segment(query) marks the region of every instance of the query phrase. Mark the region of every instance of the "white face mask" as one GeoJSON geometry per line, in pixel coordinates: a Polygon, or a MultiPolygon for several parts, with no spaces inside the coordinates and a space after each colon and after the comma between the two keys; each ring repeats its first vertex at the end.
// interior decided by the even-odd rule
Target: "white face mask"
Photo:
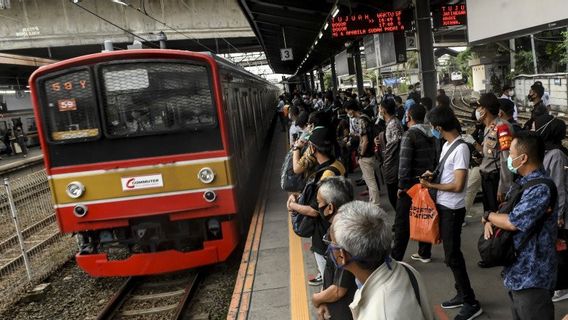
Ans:
{"type": "Polygon", "coordinates": [[[477,111],[476,109],[475,114],[477,121],[480,121],[482,117],[483,117],[485,113],[482,114],[478,109],[477,111]]]}

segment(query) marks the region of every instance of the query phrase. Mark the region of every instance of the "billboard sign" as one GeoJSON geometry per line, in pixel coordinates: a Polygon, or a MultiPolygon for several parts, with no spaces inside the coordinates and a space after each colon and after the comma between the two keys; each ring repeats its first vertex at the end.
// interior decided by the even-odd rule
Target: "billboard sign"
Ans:
{"type": "Polygon", "coordinates": [[[568,25],[568,1],[564,0],[540,0],[536,6],[527,5],[516,0],[467,0],[467,11],[468,38],[470,43],[475,44],[479,44],[514,38],[546,30],[563,27],[568,25]]]}

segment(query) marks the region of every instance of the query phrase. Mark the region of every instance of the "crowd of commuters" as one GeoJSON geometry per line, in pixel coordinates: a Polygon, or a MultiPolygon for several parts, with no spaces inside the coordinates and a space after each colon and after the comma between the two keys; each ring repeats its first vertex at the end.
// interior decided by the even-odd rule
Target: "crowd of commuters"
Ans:
{"type": "MultiPolygon", "coordinates": [[[[450,99],[441,88],[435,100],[421,96],[419,84],[413,85],[404,102],[390,87],[378,93],[369,88],[361,98],[351,91],[317,93],[297,92],[281,96],[277,109],[281,129],[288,132],[293,171],[308,183],[317,185],[317,192],[297,191],[288,196],[288,212],[313,218],[312,247],[319,274],[308,283],[323,288],[311,298],[320,319],[434,319],[425,287],[429,279],[422,277],[414,268],[403,262],[410,237],[410,212],[413,198],[407,193],[416,183],[428,189],[440,218],[439,227],[445,262],[454,278],[456,293],[440,304],[442,308],[461,308],[455,319],[474,319],[483,312],[472,286],[465,263],[466,259],[478,260],[477,256],[464,257],[461,248],[461,232],[478,193],[482,191],[483,207],[482,227],[478,231],[488,240],[498,228],[512,232],[513,243],[518,250],[516,260],[503,271],[504,285],[509,294],[514,319],[554,319],[554,302],[568,298],[568,290],[554,290],[557,274],[556,241],[558,228],[564,228],[566,192],[568,188],[568,150],[561,144],[567,133],[564,121],[552,116],[546,103],[542,84],[537,82],[531,88],[528,98],[532,104],[530,118],[523,126],[518,121],[518,111],[513,99],[514,87],[505,86],[500,97],[488,92],[471,104],[475,130],[468,135],[453,110],[450,99]],[[347,177],[359,169],[363,179],[353,181],[347,177]],[[365,187],[367,191],[354,195],[354,185],[365,187]],[[555,184],[543,184],[531,179],[551,179],[555,184]],[[387,212],[394,212],[394,217],[387,219],[387,212]],[[520,196],[511,197],[515,189],[520,196]]],[[[432,244],[419,242],[415,253],[410,255],[411,260],[427,263],[431,261],[432,244]]],[[[477,261],[480,268],[494,267],[489,261],[477,261]]]]}

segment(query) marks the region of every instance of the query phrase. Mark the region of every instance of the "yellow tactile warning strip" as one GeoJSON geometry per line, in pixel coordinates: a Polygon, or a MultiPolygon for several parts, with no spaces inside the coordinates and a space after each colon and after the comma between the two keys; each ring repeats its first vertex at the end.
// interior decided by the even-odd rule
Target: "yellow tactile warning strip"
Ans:
{"type": "Polygon", "coordinates": [[[251,298],[254,281],[263,226],[270,179],[274,155],[272,155],[267,163],[261,186],[261,193],[257,201],[255,209],[251,220],[242,258],[237,277],[234,290],[228,312],[227,320],[243,320],[248,318],[251,298]]]}
{"type": "MultiPolygon", "coordinates": [[[[304,267],[303,250],[302,239],[294,233],[290,219],[288,219],[289,241],[289,252],[290,274],[290,305],[291,319],[297,320],[310,319],[310,316],[308,306],[308,298],[306,286],[306,279],[304,267]]],[[[285,148],[288,149],[289,147],[287,140],[285,138],[285,148]]]]}
{"type": "Polygon", "coordinates": [[[290,220],[288,220],[289,230],[290,281],[290,303],[291,319],[297,320],[310,319],[307,294],[303,255],[301,238],[294,233],[290,220]]]}

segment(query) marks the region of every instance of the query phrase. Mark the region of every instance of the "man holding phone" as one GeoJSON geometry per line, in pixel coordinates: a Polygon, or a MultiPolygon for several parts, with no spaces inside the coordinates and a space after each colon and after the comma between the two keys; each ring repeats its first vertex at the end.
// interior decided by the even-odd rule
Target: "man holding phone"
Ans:
{"type": "Polygon", "coordinates": [[[436,206],[440,219],[440,233],[445,256],[445,262],[450,268],[454,277],[457,294],[454,298],[442,303],[440,307],[448,309],[461,307],[460,313],[453,319],[460,320],[468,320],[476,318],[483,312],[471,286],[463,255],[461,251],[461,231],[466,212],[465,207],[466,186],[470,155],[469,146],[462,140],[459,130],[459,123],[452,109],[448,107],[436,107],[429,113],[429,119],[432,126],[432,135],[439,139],[444,138],[447,142],[443,145],[440,157],[440,161],[434,173],[428,171],[421,177],[420,182],[424,187],[434,190],[436,206]]]}

